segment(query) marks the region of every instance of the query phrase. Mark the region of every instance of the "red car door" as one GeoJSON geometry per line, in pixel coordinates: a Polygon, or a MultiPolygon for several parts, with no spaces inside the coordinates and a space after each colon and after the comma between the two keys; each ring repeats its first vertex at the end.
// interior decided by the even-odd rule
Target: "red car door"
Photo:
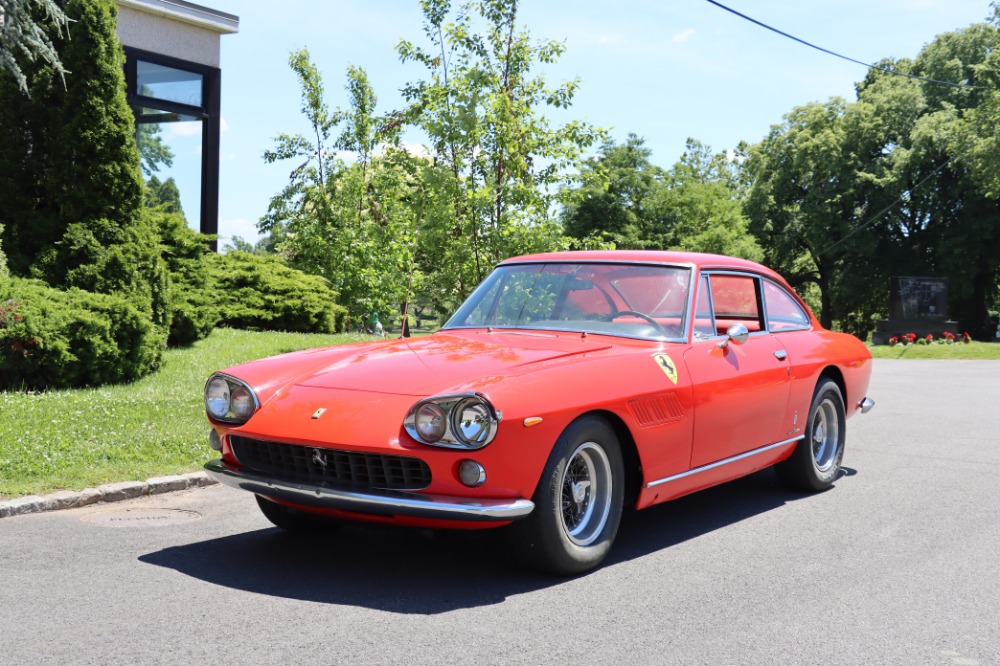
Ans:
{"type": "Polygon", "coordinates": [[[757,277],[741,274],[720,273],[701,277],[697,303],[694,342],[683,358],[693,386],[694,418],[691,468],[720,461],[788,438],[785,423],[790,383],[789,360],[779,338],[766,332],[761,315],[761,283],[757,277]],[[728,340],[724,332],[735,323],[748,327],[749,335],[743,344],[728,340]]]}

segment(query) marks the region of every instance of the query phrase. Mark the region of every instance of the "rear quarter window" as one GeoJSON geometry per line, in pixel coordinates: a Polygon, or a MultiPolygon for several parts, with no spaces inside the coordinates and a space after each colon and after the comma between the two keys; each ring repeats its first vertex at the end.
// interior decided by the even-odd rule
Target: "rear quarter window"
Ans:
{"type": "Polygon", "coordinates": [[[778,332],[809,329],[811,325],[811,320],[795,299],[782,288],[772,282],[765,280],[764,285],[764,295],[768,330],[772,332],[778,332]]]}

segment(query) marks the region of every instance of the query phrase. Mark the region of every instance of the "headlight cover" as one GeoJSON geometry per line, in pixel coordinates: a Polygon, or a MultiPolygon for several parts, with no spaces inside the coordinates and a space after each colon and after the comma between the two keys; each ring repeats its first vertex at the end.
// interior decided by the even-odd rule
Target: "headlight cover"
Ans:
{"type": "Polygon", "coordinates": [[[502,412],[496,410],[486,397],[477,393],[464,393],[453,395],[436,396],[421,400],[411,407],[404,421],[404,426],[409,435],[421,443],[448,448],[471,450],[483,448],[493,440],[502,417],[502,412]]]}
{"type": "Polygon", "coordinates": [[[244,382],[231,376],[220,373],[215,373],[208,380],[205,387],[205,406],[208,416],[213,420],[230,424],[243,424],[254,414],[259,407],[259,401],[253,390],[244,382]]]}

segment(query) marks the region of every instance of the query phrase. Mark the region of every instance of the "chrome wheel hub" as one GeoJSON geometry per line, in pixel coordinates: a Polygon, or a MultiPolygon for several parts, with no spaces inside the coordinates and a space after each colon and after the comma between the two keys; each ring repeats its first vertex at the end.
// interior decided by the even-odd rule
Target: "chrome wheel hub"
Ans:
{"type": "Polygon", "coordinates": [[[822,472],[828,471],[835,463],[838,455],[841,442],[840,437],[840,424],[837,410],[832,400],[826,399],[820,403],[813,417],[812,430],[812,452],[817,469],[822,472]]]}

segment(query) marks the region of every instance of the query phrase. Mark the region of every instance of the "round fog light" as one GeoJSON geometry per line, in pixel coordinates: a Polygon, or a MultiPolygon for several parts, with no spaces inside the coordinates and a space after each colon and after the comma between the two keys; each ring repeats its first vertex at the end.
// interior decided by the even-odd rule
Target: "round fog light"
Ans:
{"type": "Polygon", "coordinates": [[[221,452],[222,448],[222,444],[221,439],[217,431],[213,429],[210,433],[209,439],[210,447],[215,450],[221,452]]]}
{"type": "Polygon", "coordinates": [[[477,462],[470,460],[463,460],[459,465],[458,473],[459,479],[464,485],[471,487],[477,487],[482,485],[486,479],[486,472],[483,466],[477,462]]]}

